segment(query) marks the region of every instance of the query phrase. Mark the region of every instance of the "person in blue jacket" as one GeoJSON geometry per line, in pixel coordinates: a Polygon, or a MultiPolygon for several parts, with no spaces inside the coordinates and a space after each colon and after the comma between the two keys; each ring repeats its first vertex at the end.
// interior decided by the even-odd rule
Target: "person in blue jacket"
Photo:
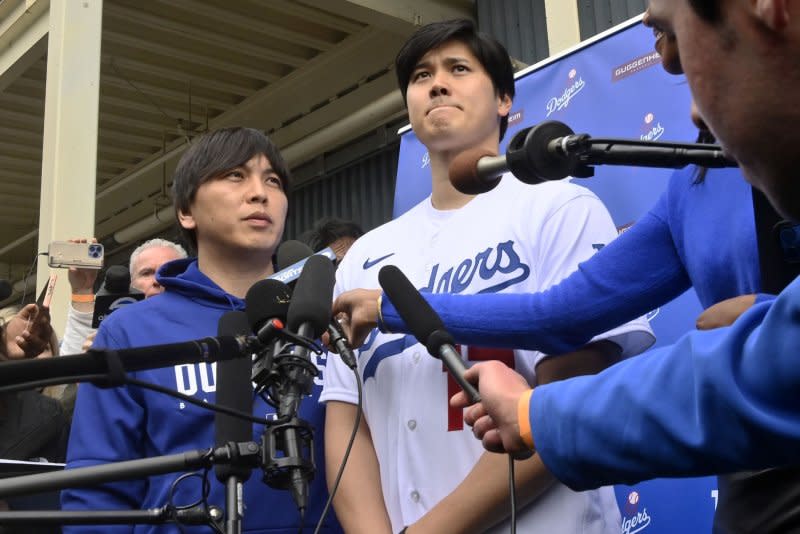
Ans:
{"type": "MultiPolygon", "coordinates": [[[[797,464],[800,456],[800,280],[794,280],[775,300],[757,303],[729,327],[687,334],[676,344],[624,362],[596,376],[578,378],[531,389],[516,375],[492,361],[472,367],[466,377],[479,386],[483,401],[467,410],[465,418],[488,449],[524,454],[536,449],[553,473],[572,488],[581,489],[617,482],[631,482],[659,476],[689,476],[797,464]]],[[[791,221],[800,221],[800,181],[794,176],[800,157],[796,147],[800,133],[794,126],[800,115],[797,93],[786,89],[800,82],[800,15],[797,4],[775,0],[756,2],[702,2],[698,0],[650,0],[649,25],[676,40],[679,66],[685,73],[701,114],[726,150],[740,165],[747,180],[764,193],[779,213],[791,221]]],[[[452,399],[454,406],[465,406],[466,400],[461,393],[452,399]]]]}
{"type": "MultiPolygon", "coordinates": [[[[214,131],[194,140],[175,169],[173,192],[177,219],[182,233],[197,251],[197,257],[168,262],[159,270],[158,279],[165,293],[118,310],[101,323],[94,347],[117,349],[178,342],[216,335],[220,317],[228,311],[244,309],[244,296],[252,284],[274,273],[272,258],[282,236],[287,209],[289,169],[274,144],[257,129],[231,128],[214,131]]],[[[79,389],[67,456],[68,469],[203,449],[214,445],[214,413],[180,399],[131,385],[103,390],[84,383],[79,389]]],[[[177,506],[195,503],[203,497],[201,477],[192,477],[176,483],[181,472],[61,492],[64,510],[151,509],[172,503],[177,506]]],[[[262,474],[256,470],[244,485],[243,533],[295,534],[303,523],[289,492],[268,488],[262,481],[262,474]]],[[[216,364],[198,363],[132,373],[128,376],[213,403],[216,389],[216,364]]],[[[317,475],[311,484],[304,524],[311,531],[327,498],[321,445],[324,409],[313,397],[302,402],[299,415],[316,428],[317,475]]],[[[64,532],[179,532],[178,526],[148,525],[66,527],[64,532]]],[[[224,509],[225,492],[212,471],[207,477],[211,487],[206,502],[224,509]]],[[[275,410],[255,395],[253,414],[267,418],[275,410]]],[[[334,518],[329,517],[324,532],[341,532],[334,518]]],[[[265,427],[253,425],[252,440],[259,441],[265,427]]],[[[183,527],[183,532],[208,532],[208,527],[183,527]]],[[[322,386],[315,385],[314,396],[318,396],[322,386]]]]}

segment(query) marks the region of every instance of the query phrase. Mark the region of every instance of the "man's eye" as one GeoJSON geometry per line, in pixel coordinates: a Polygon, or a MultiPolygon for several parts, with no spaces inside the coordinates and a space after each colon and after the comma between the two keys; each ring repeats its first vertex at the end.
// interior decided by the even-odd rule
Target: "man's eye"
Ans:
{"type": "Polygon", "coordinates": [[[430,74],[426,71],[420,71],[416,73],[415,73],[413,77],[412,76],[412,81],[417,81],[421,79],[427,78],[430,74]]]}

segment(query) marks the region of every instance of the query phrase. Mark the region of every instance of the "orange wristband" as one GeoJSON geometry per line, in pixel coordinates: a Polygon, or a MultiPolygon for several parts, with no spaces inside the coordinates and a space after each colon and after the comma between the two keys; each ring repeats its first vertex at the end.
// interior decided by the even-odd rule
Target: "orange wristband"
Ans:
{"type": "Polygon", "coordinates": [[[71,296],[71,301],[79,303],[87,303],[94,302],[95,298],[95,294],[74,294],[74,292],[71,296]]]}
{"type": "Polygon", "coordinates": [[[532,435],[532,431],[530,421],[530,401],[533,390],[531,389],[524,393],[518,400],[518,422],[520,435],[526,446],[530,449],[534,449],[534,443],[532,435]]]}

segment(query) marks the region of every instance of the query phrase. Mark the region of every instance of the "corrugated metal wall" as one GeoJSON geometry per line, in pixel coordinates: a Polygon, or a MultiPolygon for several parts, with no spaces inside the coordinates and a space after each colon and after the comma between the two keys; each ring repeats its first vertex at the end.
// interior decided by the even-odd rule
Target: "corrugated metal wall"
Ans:
{"type": "Polygon", "coordinates": [[[325,216],[334,216],[354,221],[360,224],[365,231],[369,230],[391,219],[399,148],[399,142],[395,142],[375,153],[325,175],[319,179],[292,191],[284,239],[294,239],[303,232],[311,228],[316,220],[325,216]]]}
{"type": "Polygon", "coordinates": [[[549,56],[549,50],[544,0],[476,0],[476,6],[478,26],[480,30],[492,35],[504,44],[511,56],[527,64],[533,64],[549,56]]]}
{"type": "Polygon", "coordinates": [[[647,0],[578,0],[578,8],[581,39],[586,39],[644,12],[647,6],[647,0]]]}

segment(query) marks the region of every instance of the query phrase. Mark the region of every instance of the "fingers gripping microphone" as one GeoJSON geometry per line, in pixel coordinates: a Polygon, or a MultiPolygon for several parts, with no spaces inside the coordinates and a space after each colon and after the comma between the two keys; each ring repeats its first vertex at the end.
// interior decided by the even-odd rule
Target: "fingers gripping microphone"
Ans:
{"type": "Polygon", "coordinates": [[[472,404],[480,401],[479,393],[464,377],[466,368],[460,356],[455,350],[453,338],[446,330],[440,318],[409,280],[396,266],[389,265],[382,268],[379,273],[379,283],[416,339],[425,346],[431,355],[442,360],[448,370],[468,396],[472,404]]]}
{"type": "MultiPolygon", "coordinates": [[[[301,513],[306,509],[308,497],[308,481],[314,476],[313,445],[310,425],[296,416],[302,396],[310,394],[317,371],[309,356],[310,350],[306,345],[296,344],[290,352],[275,355],[274,364],[280,378],[271,390],[271,396],[278,401],[278,419],[287,421],[266,430],[265,437],[265,482],[272,487],[290,490],[301,513]]],[[[316,339],[324,332],[330,320],[332,295],[334,282],[334,269],[331,260],[321,256],[313,256],[306,262],[293,294],[288,313],[288,329],[299,336],[310,339],[316,339]]]]}
{"type": "MultiPolygon", "coordinates": [[[[216,396],[216,403],[246,413],[252,413],[251,362],[249,358],[239,358],[223,361],[217,363],[216,396]]],[[[237,443],[253,441],[251,423],[240,418],[218,412],[215,415],[215,447],[222,447],[232,442],[237,443]]],[[[246,314],[241,311],[231,311],[224,314],[219,320],[218,331],[219,336],[238,335],[245,335],[251,332],[246,314]]],[[[250,478],[251,470],[249,466],[236,465],[235,459],[231,464],[215,464],[215,472],[218,480],[224,483],[233,476],[243,482],[250,478]]]]}

